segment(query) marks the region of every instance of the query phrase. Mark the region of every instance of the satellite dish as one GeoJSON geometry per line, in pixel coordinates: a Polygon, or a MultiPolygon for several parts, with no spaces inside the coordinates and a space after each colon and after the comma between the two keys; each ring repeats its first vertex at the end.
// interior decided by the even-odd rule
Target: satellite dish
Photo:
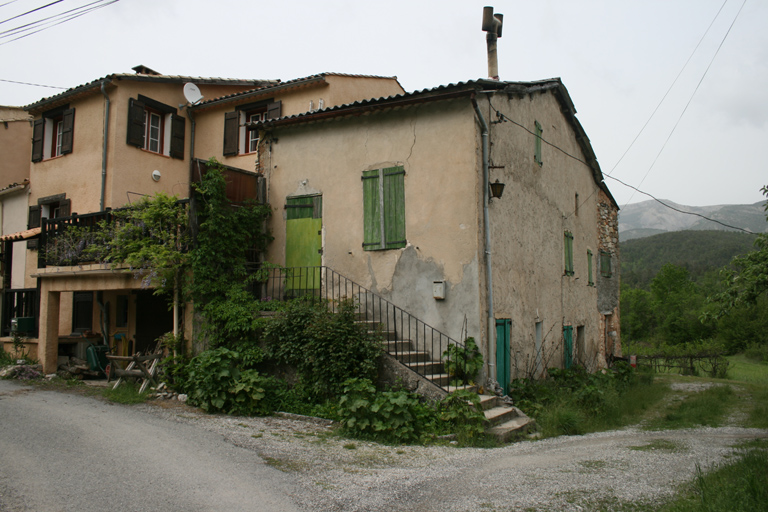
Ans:
{"type": "Polygon", "coordinates": [[[194,105],[203,99],[200,89],[195,84],[190,82],[185,84],[183,88],[183,92],[184,96],[190,104],[194,105]]]}

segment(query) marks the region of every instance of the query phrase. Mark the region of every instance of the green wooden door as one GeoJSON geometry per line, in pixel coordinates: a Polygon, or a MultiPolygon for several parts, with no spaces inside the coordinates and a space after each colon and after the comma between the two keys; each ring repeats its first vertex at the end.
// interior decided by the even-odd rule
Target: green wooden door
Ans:
{"type": "Polygon", "coordinates": [[[303,293],[314,292],[320,289],[320,266],[322,262],[322,195],[289,197],[286,203],[287,216],[286,225],[286,257],[285,266],[291,270],[286,281],[286,291],[295,296],[303,293]]]}
{"type": "Polygon", "coordinates": [[[570,369],[573,364],[573,357],[574,353],[573,346],[573,327],[569,325],[563,327],[564,349],[564,369],[570,369]]]}
{"type": "Polygon", "coordinates": [[[496,380],[503,389],[506,395],[509,391],[510,377],[511,373],[510,368],[511,363],[510,346],[511,319],[496,319],[496,365],[497,371],[496,380]]]}

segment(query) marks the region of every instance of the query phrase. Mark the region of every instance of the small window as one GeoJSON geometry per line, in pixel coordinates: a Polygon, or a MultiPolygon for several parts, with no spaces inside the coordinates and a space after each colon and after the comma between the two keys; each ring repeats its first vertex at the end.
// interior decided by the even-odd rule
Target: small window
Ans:
{"type": "Polygon", "coordinates": [[[253,124],[281,117],[281,101],[263,101],[239,106],[236,111],[225,113],[224,138],[223,156],[233,156],[258,153],[259,135],[258,126],[252,126],[253,124]]]}
{"type": "Polygon", "coordinates": [[[129,301],[128,302],[129,295],[118,295],[116,302],[116,328],[124,328],[128,327],[128,307],[129,301]]]}
{"type": "Polygon", "coordinates": [[[129,103],[128,116],[127,143],[150,152],[181,159],[184,157],[185,119],[177,114],[177,109],[146,97],[139,95],[138,99],[130,98],[129,103]]]}
{"type": "Polygon", "coordinates": [[[405,172],[403,166],[394,167],[367,171],[363,172],[364,228],[364,235],[363,246],[364,250],[378,250],[402,248],[406,246],[405,226],[404,183],[405,172]]]}
{"type": "Polygon", "coordinates": [[[32,161],[37,162],[71,153],[73,148],[74,109],[70,109],[65,106],[44,113],[41,118],[33,121],[33,138],[32,161]]]}
{"type": "Polygon", "coordinates": [[[592,286],[594,285],[593,274],[593,255],[591,251],[592,250],[587,250],[588,277],[588,286],[592,286]]]}
{"type": "Polygon", "coordinates": [[[573,252],[573,237],[572,233],[566,231],[564,234],[564,243],[565,271],[565,275],[571,276],[574,275],[573,252]]]}
{"type": "Polygon", "coordinates": [[[542,138],[543,130],[541,124],[537,121],[535,121],[535,152],[534,156],[535,162],[541,166],[543,162],[542,157],[542,138]]]}
{"type": "Polygon", "coordinates": [[[575,199],[574,212],[575,216],[578,216],[579,214],[579,194],[577,193],[575,193],[575,199]]]}
{"type": "Polygon", "coordinates": [[[92,331],[93,327],[93,292],[73,292],[73,301],[72,334],[81,334],[87,332],[92,331]]]}
{"type": "Polygon", "coordinates": [[[600,250],[600,262],[601,276],[608,278],[612,277],[612,256],[610,252],[600,250]]]}

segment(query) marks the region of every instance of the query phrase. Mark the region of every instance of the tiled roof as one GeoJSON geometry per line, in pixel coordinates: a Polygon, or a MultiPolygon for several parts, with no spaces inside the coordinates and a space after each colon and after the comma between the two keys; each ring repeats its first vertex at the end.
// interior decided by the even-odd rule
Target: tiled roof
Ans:
{"type": "Polygon", "coordinates": [[[29,179],[25,179],[20,183],[13,183],[6,186],[2,188],[0,188],[0,194],[4,193],[9,192],[14,189],[20,189],[25,187],[29,185],[30,181],[29,179]]]}

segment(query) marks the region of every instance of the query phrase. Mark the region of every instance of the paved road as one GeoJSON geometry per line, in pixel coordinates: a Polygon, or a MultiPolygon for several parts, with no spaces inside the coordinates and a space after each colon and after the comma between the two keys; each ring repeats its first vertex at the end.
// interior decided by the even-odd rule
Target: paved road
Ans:
{"type": "Polygon", "coordinates": [[[219,435],[184,423],[168,421],[133,408],[111,404],[89,397],[39,390],[0,379],[0,512],[30,511],[39,512],[57,511],[102,512],[106,510],[133,511],[288,511],[297,510],[288,497],[293,490],[285,474],[269,467],[255,452],[229,444],[219,435]]]}

